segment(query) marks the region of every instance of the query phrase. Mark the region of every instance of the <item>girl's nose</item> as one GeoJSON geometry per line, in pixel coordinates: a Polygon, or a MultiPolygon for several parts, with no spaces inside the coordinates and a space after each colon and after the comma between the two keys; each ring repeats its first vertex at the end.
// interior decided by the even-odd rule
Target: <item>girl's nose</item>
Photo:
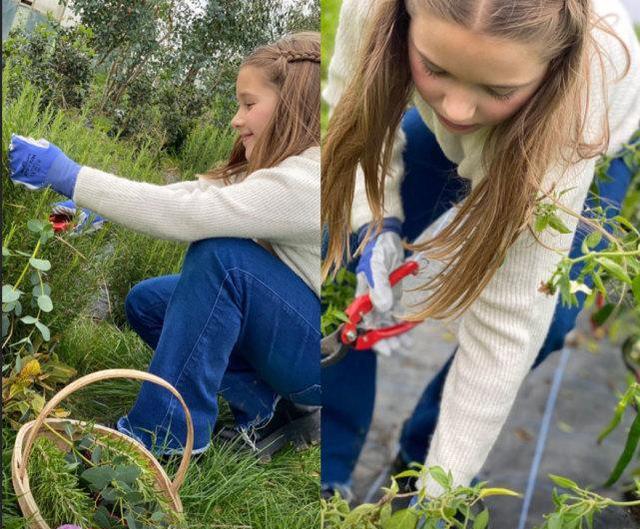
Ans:
{"type": "Polygon", "coordinates": [[[472,124],[476,106],[472,95],[467,91],[456,91],[446,95],[443,101],[442,106],[443,114],[446,119],[456,124],[463,125],[468,125],[472,124]]]}
{"type": "Polygon", "coordinates": [[[242,125],[242,120],[240,114],[240,110],[238,110],[231,120],[231,126],[235,129],[239,129],[242,125]]]}

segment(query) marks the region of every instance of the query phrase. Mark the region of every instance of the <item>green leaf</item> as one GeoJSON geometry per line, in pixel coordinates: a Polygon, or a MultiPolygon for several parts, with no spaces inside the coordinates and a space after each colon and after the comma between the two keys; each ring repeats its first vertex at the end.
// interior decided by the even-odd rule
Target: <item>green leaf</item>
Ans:
{"type": "Polygon", "coordinates": [[[634,387],[629,387],[624,395],[616,406],[613,417],[610,423],[598,436],[597,443],[600,444],[620,423],[626,409],[630,404],[634,394],[634,387]]]}
{"type": "Polygon", "coordinates": [[[591,317],[598,327],[604,324],[612,313],[615,307],[615,305],[611,303],[607,303],[591,317]]]}
{"type": "Polygon", "coordinates": [[[53,238],[55,234],[53,228],[51,224],[46,224],[43,229],[40,236],[40,243],[45,244],[49,239],[53,238]]]}
{"type": "Polygon", "coordinates": [[[165,513],[161,511],[156,511],[151,515],[150,520],[153,522],[159,522],[163,521],[166,517],[165,513]]]}
{"type": "Polygon", "coordinates": [[[94,465],[98,465],[100,462],[102,454],[102,448],[100,445],[96,445],[92,451],[91,454],[91,460],[94,465]]]}
{"type": "Polygon", "coordinates": [[[39,259],[31,257],[29,260],[30,265],[34,268],[41,271],[45,271],[45,272],[51,269],[51,262],[45,259],[39,259]]]}
{"type": "Polygon", "coordinates": [[[628,275],[622,267],[622,266],[612,260],[605,257],[600,257],[596,259],[612,276],[626,283],[631,284],[631,280],[628,275]]]}
{"type": "Polygon", "coordinates": [[[22,292],[19,290],[15,290],[13,286],[14,285],[6,284],[2,286],[2,303],[9,303],[18,300],[22,292]]]}
{"type": "Polygon", "coordinates": [[[125,516],[126,522],[127,520],[127,525],[129,529],[137,529],[138,527],[134,513],[130,510],[128,510],[125,516]]]}
{"type": "Polygon", "coordinates": [[[101,505],[96,511],[94,515],[93,521],[97,524],[99,528],[104,529],[111,529],[111,524],[110,520],[109,513],[106,507],[101,505]]]}
{"type": "Polygon", "coordinates": [[[549,223],[549,219],[547,215],[541,215],[537,216],[535,221],[534,228],[536,232],[540,232],[544,231],[549,223]]]}
{"type": "Polygon", "coordinates": [[[593,248],[597,246],[600,242],[602,238],[602,234],[598,231],[593,231],[585,238],[585,242],[588,248],[593,248]]]}
{"type": "Polygon", "coordinates": [[[382,525],[382,529],[411,529],[415,528],[419,520],[419,516],[413,509],[403,509],[393,513],[391,517],[382,525]]]}
{"type": "Polygon", "coordinates": [[[2,337],[4,338],[8,333],[8,332],[10,325],[10,321],[7,315],[6,314],[2,314],[2,337]]]}
{"type": "Polygon", "coordinates": [[[475,520],[474,519],[473,529],[484,529],[487,527],[489,520],[489,511],[485,508],[482,512],[478,514],[475,520]]]}
{"type": "Polygon", "coordinates": [[[27,222],[27,226],[29,230],[33,232],[38,233],[43,230],[44,224],[41,220],[32,219],[27,222]]]}
{"type": "Polygon", "coordinates": [[[33,324],[37,322],[39,320],[33,316],[27,315],[27,316],[20,318],[20,321],[26,324],[33,324]]]}
{"type": "Polygon", "coordinates": [[[50,312],[53,308],[53,304],[50,297],[46,295],[42,295],[37,298],[37,302],[38,306],[42,311],[46,312],[50,312]]]}
{"type": "Polygon", "coordinates": [[[558,513],[554,513],[549,517],[548,522],[548,529],[563,529],[563,518],[562,514],[558,513]]]}
{"type": "Polygon", "coordinates": [[[115,489],[113,487],[107,486],[101,492],[101,494],[102,498],[108,502],[115,502],[120,496],[119,492],[115,489]]]}
{"type": "Polygon", "coordinates": [[[611,474],[606,482],[603,486],[608,487],[615,483],[619,479],[623,472],[630,462],[637,447],[640,440],[640,414],[636,414],[635,418],[631,426],[624,449],[611,474]]]}
{"type": "Polygon", "coordinates": [[[567,478],[557,475],[549,474],[549,477],[557,486],[568,489],[579,488],[579,486],[573,481],[567,478]]]}
{"type": "Polygon", "coordinates": [[[126,483],[130,484],[134,483],[141,473],[140,468],[135,465],[120,465],[115,468],[114,479],[126,483]]]}
{"type": "Polygon", "coordinates": [[[98,466],[96,467],[91,467],[83,472],[80,477],[85,480],[96,490],[101,490],[110,483],[113,477],[113,468],[108,466],[98,466]]]}
{"type": "Polygon", "coordinates": [[[549,217],[549,226],[560,233],[565,234],[571,233],[571,231],[564,223],[560,217],[552,213],[549,217]]]}
{"type": "Polygon", "coordinates": [[[640,305],[640,275],[638,275],[633,279],[632,284],[632,290],[636,303],[636,305],[640,305]]]}
{"type": "Polygon", "coordinates": [[[38,284],[32,288],[32,295],[36,297],[40,296],[44,294],[50,296],[51,292],[51,288],[49,284],[47,283],[43,283],[42,285],[38,284]]]}
{"type": "Polygon", "coordinates": [[[451,481],[448,476],[442,468],[437,466],[429,469],[429,472],[435,481],[439,484],[446,489],[451,487],[451,481]]]}
{"type": "Polygon", "coordinates": [[[39,321],[38,320],[35,324],[36,327],[40,332],[44,341],[49,341],[51,337],[50,332],[50,330],[46,325],[39,321]]]}
{"type": "Polygon", "coordinates": [[[3,245],[2,248],[2,256],[4,257],[8,257],[13,254],[12,253],[8,248],[3,245]]]}

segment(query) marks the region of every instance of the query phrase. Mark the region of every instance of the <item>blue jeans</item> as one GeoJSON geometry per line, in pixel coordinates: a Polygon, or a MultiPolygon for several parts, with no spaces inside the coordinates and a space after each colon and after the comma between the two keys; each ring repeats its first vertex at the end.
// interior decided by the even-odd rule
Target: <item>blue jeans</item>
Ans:
{"type": "MultiPolygon", "coordinates": [[[[149,370],[172,384],[183,397],[191,413],[194,425],[194,452],[201,452],[208,447],[218,413],[217,395],[221,396],[229,403],[238,427],[247,428],[259,426],[270,419],[278,399],[282,397],[304,405],[320,405],[320,301],[312,290],[284,263],[253,241],[233,238],[213,238],[194,242],[188,249],[180,274],[148,279],[134,286],[128,295],[125,304],[127,318],[131,326],[155,352],[149,370]]],[[[158,453],[180,453],[186,439],[186,428],[183,410],[175,397],[159,386],[145,382],[132,409],[117,422],[119,430],[138,439],[158,453]]]]}
{"type": "MultiPolygon", "coordinates": [[[[323,395],[322,432],[322,480],[325,486],[348,486],[370,425],[374,407],[376,372],[376,354],[351,350],[342,361],[322,370],[323,395]]],[[[469,182],[457,176],[456,166],[444,156],[434,136],[428,129],[415,109],[410,109],[403,118],[402,127],[408,140],[404,153],[405,175],[401,189],[405,218],[402,235],[412,241],[443,213],[469,193],[469,182]]],[[[413,413],[403,426],[400,442],[400,451],[404,461],[424,461],[437,422],[443,386],[452,361],[453,354],[425,389],[413,413]]],[[[578,293],[579,307],[556,306],[550,329],[533,367],[537,367],[550,353],[562,348],[566,334],[572,329],[584,302],[584,294],[578,293]]],[[[629,186],[631,173],[622,160],[614,160],[608,172],[613,181],[599,184],[600,194],[612,206],[608,214],[609,218],[616,214],[629,186]]],[[[584,233],[577,232],[572,245],[570,256],[578,256],[584,233]]],[[[581,267],[575,267],[571,275],[575,279],[581,267]]],[[[602,240],[599,249],[607,243],[602,240]]],[[[593,202],[589,198],[586,207],[593,202]]]]}

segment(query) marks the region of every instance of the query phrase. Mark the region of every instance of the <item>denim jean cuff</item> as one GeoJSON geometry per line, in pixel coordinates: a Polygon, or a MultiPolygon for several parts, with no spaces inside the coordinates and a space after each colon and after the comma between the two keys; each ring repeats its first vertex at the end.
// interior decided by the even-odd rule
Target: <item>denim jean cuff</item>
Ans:
{"type": "MultiPolygon", "coordinates": [[[[161,456],[184,455],[184,447],[176,448],[170,448],[165,446],[159,445],[151,447],[139,436],[133,432],[127,416],[121,416],[116,423],[116,429],[121,433],[134,439],[144,446],[156,456],[161,456]]],[[[204,452],[211,446],[211,442],[208,442],[204,447],[192,449],[192,455],[196,455],[204,452]]]]}

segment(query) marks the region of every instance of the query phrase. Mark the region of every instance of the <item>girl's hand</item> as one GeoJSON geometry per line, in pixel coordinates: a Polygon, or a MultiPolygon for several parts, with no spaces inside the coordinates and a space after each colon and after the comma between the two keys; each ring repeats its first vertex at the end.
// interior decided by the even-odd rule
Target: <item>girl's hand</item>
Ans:
{"type": "Polygon", "coordinates": [[[28,137],[12,134],[8,154],[10,170],[10,177],[14,183],[23,185],[29,189],[38,189],[50,187],[59,193],[72,198],[78,173],[81,166],[66,156],[58,147],[44,139],[37,140],[28,137]]]}
{"type": "MultiPolygon", "coordinates": [[[[391,310],[396,300],[398,289],[394,290],[389,283],[389,275],[396,268],[401,265],[404,260],[404,250],[400,236],[401,226],[400,220],[396,218],[386,218],[383,222],[383,226],[380,233],[372,235],[366,245],[356,268],[357,280],[357,297],[368,292],[375,310],[381,313],[386,313],[391,310]]],[[[367,232],[368,224],[359,229],[358,239],[361,243],[367,232]]]]}
{"type": "MultiPolygon", "coordinates": [[[[389,276],[392,271],[404,262],[404,250],[400,236],[401,222],[396,218],[385,218],[380,233],[371,237],[368,242],[356,267],[357,281],[356,296],[369,293],[374,310],[365,316],[363,324],[367,328],[381,328],[393,325],[398,322],[393,315],[393,310],[400,300],[402,293],[402,286],[390,287],[389,276]]],[[[373,347],[376,352],[388,356],[397,350],[411,346],[409,335],[404,334],[377,342],[373,347]]],[[[366,234],[368,226],[363,226],[359,231],[359,239],[362,240],[366,234]]]]}
{"type": "MultiPolygon", "coordinates": [[[[106,219],[86,208],[80,208],[78,215],[77,222],[69,234],[72,236],[87,234],[100,229],[103,225],[106,219]]],[[[54,203],[51,210],[53,215],[63,215],[71,219],[75,216],[78,211],[78,207],[72,199],[67,201],[54,203]]]]}

